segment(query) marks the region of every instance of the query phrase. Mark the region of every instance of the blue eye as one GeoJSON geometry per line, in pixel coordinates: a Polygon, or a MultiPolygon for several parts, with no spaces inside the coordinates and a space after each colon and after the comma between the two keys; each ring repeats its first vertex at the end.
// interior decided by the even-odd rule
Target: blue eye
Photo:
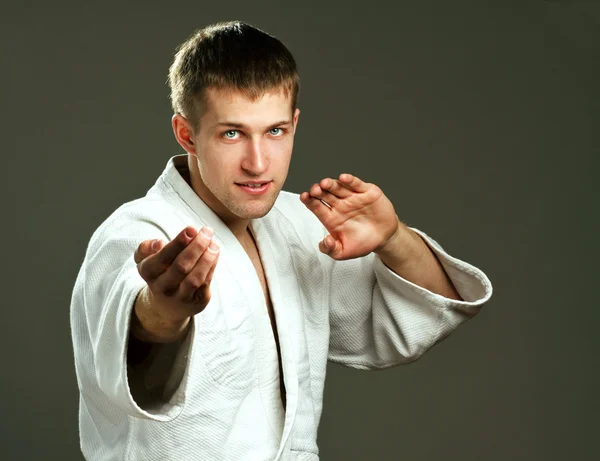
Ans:
{"type": "Polygon", "coordinates": [[[229,139],[234,139],[235,135],[237,134],[237,130],[230,130],[224,133],[224,135],[229,139]]]}
{"type": "Polygon", "coordinates": [[[275,136],[282,134],[282,129],[280,128],[272,128],[270,131],[271,134],[275,136]]]}

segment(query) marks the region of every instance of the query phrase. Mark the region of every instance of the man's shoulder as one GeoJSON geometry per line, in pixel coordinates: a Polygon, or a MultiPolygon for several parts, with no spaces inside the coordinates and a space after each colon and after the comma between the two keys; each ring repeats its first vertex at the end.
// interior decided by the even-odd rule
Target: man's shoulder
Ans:
{"type": "Polygon", "coordinates": [[[162,224],[172,216],[172,205],[162,196],[155,194],[148,194],[148,195],[125,202],[112,211],[100,224],[93,233],[90,239],[90,244],[99,244],[107,239],[116,238],[125,238],[148,233],[154,233],[162,228],[162,224]]]}
{"type": "Polygon", "coordinates": [[[110,214],[104,221],[101,226],[117,223],[134,223],[137,221],[143,221],[158,222],[165,219],[165,214],[171,207],[169,202],[159,195],[154,194],[142,197],[123,203],[110,214]]]}

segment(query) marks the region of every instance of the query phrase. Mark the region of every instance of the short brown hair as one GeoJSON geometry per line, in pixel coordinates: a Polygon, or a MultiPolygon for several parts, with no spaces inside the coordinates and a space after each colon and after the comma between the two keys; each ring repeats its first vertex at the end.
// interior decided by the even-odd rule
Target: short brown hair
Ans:
{"type": "Polygon", "coordinates": [[[291,53],[280,40],[248,24],[238,21],[214,23],[197,31],[187,40],[177,48],[173,63],[170,67],[168,81],[171,92],[170,97],[173,110],[187,118],[195,129],[200,117],[200,111],[197,103],[203,100],[205,89],[210,88],[239,90],[253,100],[272,89],[280,88],[292,99],[292,111],[296,109],[299,91],[299,78],[296,63],[291,53]]]}

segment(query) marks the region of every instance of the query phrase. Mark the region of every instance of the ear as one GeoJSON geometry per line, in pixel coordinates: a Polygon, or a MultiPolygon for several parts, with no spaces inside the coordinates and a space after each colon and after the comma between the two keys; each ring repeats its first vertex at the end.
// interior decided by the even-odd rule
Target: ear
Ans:
{"type": "Polygon", "coordinates": [[[172,118],[172,126],[175,137],[177,141],[187,153],[194,155],[196,154],[196,147],[194,141],[194,137],[193,132],[191,129],[189,121],[186,118],[179,114],[174,114],[172,118]]]}
{"type": "Polygon", "coordinates": [[[299,117],[300,113],[300,111],[297,107],[296,109],[293,118],[293,125],[294,133],[295,133],[299,117]]]}

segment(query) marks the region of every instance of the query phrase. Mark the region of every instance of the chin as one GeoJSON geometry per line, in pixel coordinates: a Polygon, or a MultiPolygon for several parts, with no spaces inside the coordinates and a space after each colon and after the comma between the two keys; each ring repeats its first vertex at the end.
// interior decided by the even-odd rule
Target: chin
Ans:
{"type": "Polygon", "coordinates": [[[243,212],[243,216],[239,216],[245,219],[258,219],[263,217],[269,213],[273,206],[274,202],[267,204],[263,204],[259,207],[247,207],[243,212]]]}
{"type": "Polygon", "coordinates": [[[247,204],[244,206],[234,206],[230,208],[230,211],[237,216],[242,219],[256,219],[261,218],[268,214],[273,207],[275,203],[275,198],[263,201],[251,204],[247,204]]]}

